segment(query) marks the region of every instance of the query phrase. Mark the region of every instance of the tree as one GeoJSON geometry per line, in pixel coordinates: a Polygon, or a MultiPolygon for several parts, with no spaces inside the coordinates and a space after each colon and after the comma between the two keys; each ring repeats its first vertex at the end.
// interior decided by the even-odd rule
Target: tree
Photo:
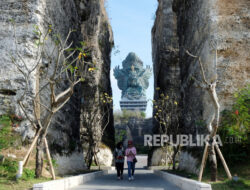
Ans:
{"type": "MultiPolygon", "coordinates": [[[[171,92],[170,90],[169,94],[159,93],[160,94],[158,99],[153,101],[155,112],[154,118],[159,124],[159,126],[160,134],[171,135],[173,135],[173,140],[176,142],[177,135],[179,134],[179,115],[180,111],[178,107],[177,97],[172,90],[171,92]]],[[[180,145],[175,143],[174,144],[174,145],[169,142],[164,146],[172,146],[173,148],[173,154],[167,155],[171,160],[173,165],[173,170],[177,169],[176,168],[176,156],[178,153],[180,149],[180,145]]],[[[156,88],[157,92],[162,90],[160,88],[156,88]]]]}
{"type": "Polygon", "coordinates": [[[90,101],[92,102],[84,102],[84,108],[86,111],[82,115],[81,122],[83,126],[84,127],[81,127],[80,135],[82,143],[83,144],[85,144],[87,150],[86,152],[85,161],[87,164],[88,169],[90,169],[94,157],[95,164],[99,166],[100,166],[97,156],[98,151],[99,153],[99,148],[105,131],[110,121],[110,108],[112,105],[112,101],[113,103],[112,97],[110,96],[105,92],[100,95],[100,96],[95,97],[90,101]]]}
{"type": "MultiPolygon", "coordinates": [[[[186,53],[190,56],[197,59],[199,64],[202,76],[202,81],[200,81],[193,76],[192,77],[193,80],[204,90],[209,94],[211,99],[211,103],[213,106],[215,111],[214,112],[212,117],[208,118],[207,127],[206,125],[208,132],[209,130],[209,140],[210,141],[206,142],[203,154],[198,180],[201,181],[202,179],[203,172],[206,162],[208,155],[210,156],[211,164],[211,181],[216,181],[217,175],[217,162],[215,150],[217,151],[227,174],[229,179],[233,179],[227,165],[222,154],[218,145],[215,139],[216,134],[219,126],[220,114],[220,106],[217,95],[216,89],[217,79],[217,74],[215,78],[208,81],[204,71],[203,64],[200,57],[196,56],[192,54],[187,50],[186,53]]],[[[215,67],[217,70],[217,49],[216,47],[215,54],[215,67]]]]}
{"type": "Polygon", "coordinates": [[[73,30],[70,30],[65,40],[64,40],[57,34],[53,35],[52,26],[48,26],[47,30],[43,33],[41,29],[37,26],[34,27],[35,38],[33,51],[35,51],[35,64],[31,67],[25,60],[19,51],[23,47],[19,47],[16,34],[15,23],[13,22],[15,44],[16,48],[14,53],[10,53],[11,60],[23,77],[25,81],[25,90],[17,101],[23,113],[30,123],[32,127],[36,130],[36,134],[32,143],[23,161],[24,166],[26,165],[33,149],[36,143],[36,177],[40,177],[42,173],[44,154],[44,148],[46,150],[52,174],[54,180],[55,176],[47,141],[46,138],[51,121],[55,113],[57,112],[67,103],[74,92],[74,88],[78,83],[83,82],[88,71],[94,70],[94,64],[85,61],[87,51],[82,41],[80,47],[72,48],[74,42],[69,42],[73,30]],[[41,78],[37,84],[40,87],[36,90],[35,95],[29,93],[29,84],[31,80],[31,75],[35,72],[37,72],[38,79],[41,78]],[[32,104],[32,115],[30,115],[24,102],[27,98],[32,104]],[[47,102],[40,97],[44,93],[48,93],[49,97],[49,101],[47,102]],[[64,83],[66,87],[60,88],[64,83]]]}

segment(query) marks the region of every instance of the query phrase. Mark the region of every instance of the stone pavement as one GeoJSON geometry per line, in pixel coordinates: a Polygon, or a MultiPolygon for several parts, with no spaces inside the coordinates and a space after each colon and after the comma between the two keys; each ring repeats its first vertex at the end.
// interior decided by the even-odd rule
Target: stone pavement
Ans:
{"type": "MultiPolygon", "coordinates": [[[[137,157],[138,163],[136,164],[135,179],[134,181],[128,181],[127,170],[127,169],[124,169],[124,179],[122,180],[117,180],[116,177],[116,171],[110,171],[109,174],[108,174],[87,182],[84,184],[74,188],[70,189],[71,190],[180,190],[180,189],[170,184],[161,178],[152,173],[154,172],[152,171],[144,169],[143,169],[147,164],[147,156],[142,155],[138,155],[137,157]]],[[[125,168],[128,166],[125,162],[125,168]]]]}
{"type": "Polygon", "coordinates": [[[117,172],[113,171],[110,173],[95,179],[87,182],[84,184],[74,188],[70,189],[71,190],[180,190],[180,189],[170,184],[161,178],[155,175],[152,171],[143,169],[139,169],[135,171],[135,180],[133,181],[128,181],[127,176],[127,170],[125,170],[124,180],[117,180],[116,177],[116,173],[117,172]]]}

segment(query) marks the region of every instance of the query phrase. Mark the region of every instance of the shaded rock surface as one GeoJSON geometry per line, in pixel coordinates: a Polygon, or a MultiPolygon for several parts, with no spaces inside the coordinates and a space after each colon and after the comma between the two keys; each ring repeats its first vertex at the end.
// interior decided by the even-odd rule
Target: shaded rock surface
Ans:
{"type": "Polygon", "coordinates": [[[91,57],[87,60],[95,63],[97,70],[87,77],[81,89],[82,104],[81,107],[81,130],[84,130],[86,124],[85,122],[88,117],[88,114],[95,114],[92,107],[100,107],[100,108],[97,112],[97,118],[103,118],[100,125],[98,123],[98,119],[94,120],[92,125],[96,128],[95,134],[98,134],[106,125],[106,132],[104,134],[102,139],[104,144],[108,145],[112,150],[114,147],[114,137],[113,112],[111,106],[103,110],[102,110],[99,103],[94,99],[99,99],[101,94],[106,93],[111,97],[112,97],[111,83],[109,78],[110,74],[110,54],[114,43],[113,40],[113,35],[112,31],[104,5],[104,0],[96,0],[90,1],[86,0],[79,3],[83,6],[78,7],[79,13],[81,16],[81,31],[83,38],[90,50],[91,57]],[[109,109],[109,112],[106,111],[109,109]]]}
{"type": "MultiPolygon", "coordinates": [[[[98,95],[100,92],[100,88],[111,95],[111,88],[109,79],[110,61],[110,52],[113,44],[112,31],[109,25],[104,6],[104,0],[57,0],[53,1],[47,0],[16,1],[10,0],[0,2],[0,51],[1,55],[0,66],[0,115],[5,114],[14,114],[24,118],[20,126],[17,130],[26,138],[30,139],[34,136],[34,132],[25,118],[17,103],[17,100],[25,89],[25,81],[23,77],[11,62],[9,54],[15,54],[16,49],[13,36],[13,31],[10,20],[13,19],[16,23],[16,33],[18,41],[18,50],[30,69],[35,66],[35,52],[31,50],[34,45],[35,36],[33,30],[34,25],[39,26],[42,31],[46,31],[49,24],[53,25],[53,34],[59,34],[64,40],[70,29],[76,29],[69,40],[74,42],[74,46],[78,45],[80,41],[86,41],[91,52],[89,61],[96,61],[99,70],[84,84],[78,85],[75,89],[75,93],[68,103],[54,116],[48,135],[51,152],[55,155],[59,163],[63,160],[63,165],[68,162],[67,167],[60,168],[62,164],[59,164],[59,173],[68,173],[71,163],[73,168],[78,162],[80,170],[84,168],[83,154],[80,142],[80,120],[81,110],[84,106],[80,105],[82,97],[88,94],[90,99],[92,93],[98,95]],[[82,159],[75,160],[76,155],[81,155],[82,159]]],[[[34,95],[44,81],[43,76],[39,76],[35,70],[31,75],[29,83],[29,94],[34,95]]],[[[111,146],[113,137],[113,128],[112,111],[107,129],[109,129],[102,141],[108,141],[111,146]]],[[[32,103],[30,99],[25,99],[24,104],[30,116],[33,117],[32,107],[32,103]]],[[[49,91],[46,90],[41,96],[42,101],[47,105],[49,101],[49,91]]],[[[67,86],[67,83],[62,83],[59,88],[64,90],[67,86]]],[[[53,47],[53,42],[49,37],[49,46],[53,47]]],[[[43,59],[44,65],[47,59],[43,59]]]]}

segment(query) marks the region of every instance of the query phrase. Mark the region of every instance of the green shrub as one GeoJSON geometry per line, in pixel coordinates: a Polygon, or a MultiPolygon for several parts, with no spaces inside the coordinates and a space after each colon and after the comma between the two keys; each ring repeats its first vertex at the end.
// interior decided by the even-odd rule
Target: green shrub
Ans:
{"type": "Polygon", "coordinates": [[[235,102],[233,106],[232,105],[232,110],[225,110],[222,114],[222,120],[221,124],[223,128],[228,135],[231,135],[236,137],[241,138],[242,141],[245,142],[248,140],[248,135],[250,132],[250,117],[249,113],[250,103],[250,86],[247,88],[242,90],[234,95],[235,97],[235,102]]]}
{"type": "Polygon", "coordinates": [[[20,139],[20,136],[14,132],[13,132],[11,124],[11,120],[9,116],[2,115],[1,117],[0,115],[0,150],[8,148],[15,145],[15,142],[20,139]]]}
{"type": "MultiPolygon", "coordinates": [[[[55,159],[51,159],[53,167],[55,168],[58,167],[58,164],[57,164],[55,159]]],[[[44,160],[45,163],[49,165],[49,161],[48,160],[44,160]]]]}
{"type": "Polygon", "coordinates": [[[0,177],[12,178],[15,177],[16,174],[18,170],[18,165],[17,161],[14,161],[7,159],[3,162],[5,163],[0,164],[0,177]]]}
{"type": "Polygon", "coordinates": [[[249,139],[250,129],[250,116],[249,112],[250,104],[250,86],[234,94],[235,100],[231,110],[223,110],[222,114],[220,126],[218,131],[221,138],[224,143],[222,149],[223,153],[228,161],[232,163],[246,161],[248,157],[250,151],[249,147],[250,143],[249,139]],[[228,141],[231,139],[233,140],[232,142],[228,141]]]}
{"type": "Polygon", "coordinates": [[[35,171],[30,169],[24,168],[23,170],[23,174],[21,178],[22,179],[27,181],[28,180],[36,178],[35,177],[35,171]]]}
{"type": "Polygon", "coordinates": [[[125,138],[127,134],[126,130],[124,129],[118,129],[120,130],[116,129],[115,132],[115,142],[116,144],[123,141],[125,138]]]}
{"type": "Polygon", "coordinates": [[[137,111],[124,110],[121,112],[117,112],[119,111],[114,112],[114,120],[117,121],[122,121],[126,122],[129,121],[130,118],[143,119],[145,119],[146,115],[145,112],[137,111]]]}

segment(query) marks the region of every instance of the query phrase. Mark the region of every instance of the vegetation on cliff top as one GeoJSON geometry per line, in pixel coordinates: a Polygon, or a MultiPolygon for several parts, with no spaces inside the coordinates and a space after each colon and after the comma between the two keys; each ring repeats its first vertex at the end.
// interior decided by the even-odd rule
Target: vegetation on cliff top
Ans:
{"type": "Polygon", "coordinates": [[[145,119],[146,115],[145,112],[135,111],[124,110],[122,111],[118,111],[114,112],[114,120],[117,121],[124,121],[126,122],[131,118],[141,119],[145,119]]]}

